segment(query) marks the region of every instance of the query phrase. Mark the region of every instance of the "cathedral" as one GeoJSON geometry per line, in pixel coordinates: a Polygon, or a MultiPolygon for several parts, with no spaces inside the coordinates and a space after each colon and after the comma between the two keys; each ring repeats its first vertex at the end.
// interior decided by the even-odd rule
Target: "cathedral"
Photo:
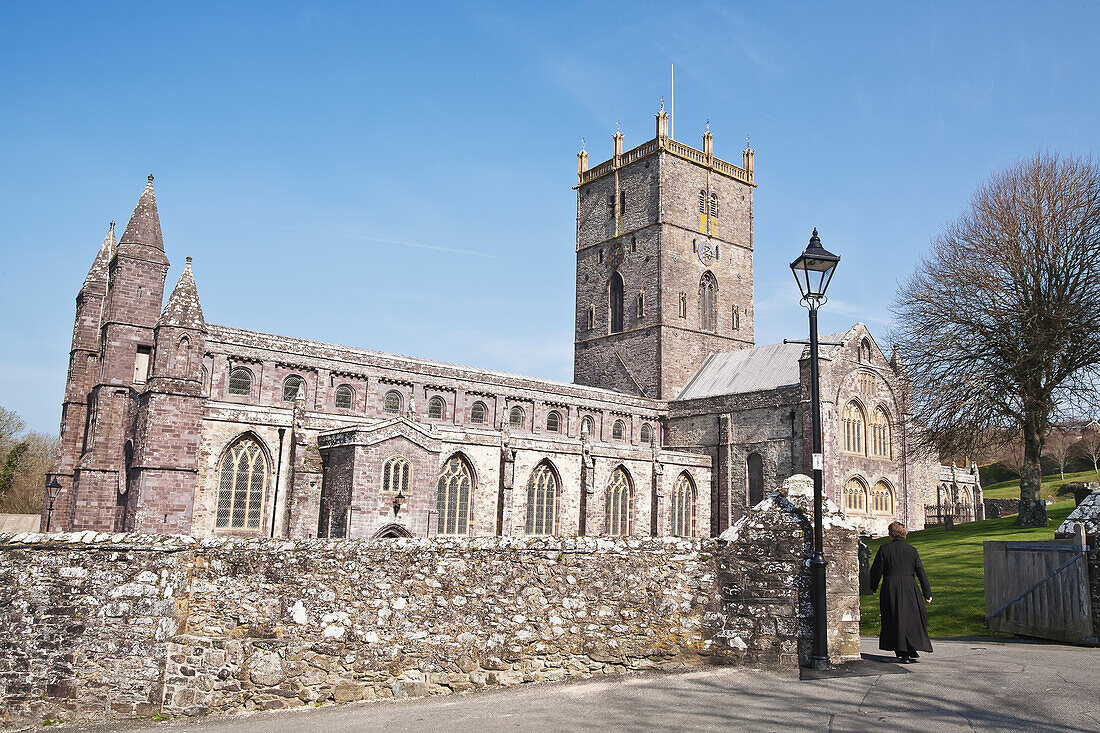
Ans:
{"type": "MultiPolygon", "coordinates": [[[[755,347],[753,331],[753,233],[754,151],[745,148],[740,166],[715,157],[709,129],[699,149],[671,139],[665,111],[657,113],[655,138],[627,151],[617,131],[610,159],[590,168],[586,150],[578,155],[574,383],[565,383],[251,331],[206,322],[190,258],[165,303],[166,255],[151,175],[120,238],[110,228],[79,291],[62,415],[53,529],[291,538],[527,535],[715,536],[793,473],[810,473],[809,347],[788,343],[755,347]]],[[[925,525],[925,505],[943,495],[981,507],[974,474],[942,466],[909,450],[902,429],[907,396],[902,364],[885,354],[859,323],[821,339],[821,377],[826,492],[864,531],[880,535],[895,518],[916,529],[925,525]]]]}

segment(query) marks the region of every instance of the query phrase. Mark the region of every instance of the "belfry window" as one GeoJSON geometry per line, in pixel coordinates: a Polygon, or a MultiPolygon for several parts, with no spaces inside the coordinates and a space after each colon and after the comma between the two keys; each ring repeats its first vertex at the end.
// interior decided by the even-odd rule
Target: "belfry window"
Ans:
{"type": "Polygon", "coordinates": [[[335,407],[341,409],[351,409],[353,400],[353,391],[351,387],[347,385],[341,385],[335,390],[334,401],[335,407]]]}
{"type": "Polygon", "coordinates": [[[699,190],[699,214],[707,214],[707,194],[705,190],[699,190]]]}
{"type": "Polygon", "coordinates": [[[288,402],[292,402],[298,399],[299,395],[305,398],[304,389],[304,380],[297,375],[288,377],[284,382],[283,391],[283,401],[288,402]]]}
{"type": "Polygon", "coordinates": [[[710,196],[710,217],[716,219],[718,218],[718,198],[716,194],[712,193],[710,196]]]}
{"type": "Polygon", "coordinates": [[[252,373],[247,369],[239,367],[233,369],[230,373],[227,390],[228,394],[246,396],[250,395],[252,382],[252,373]]]}
{"type": "Polygon", "coordinates": [[[715,331],[715,323],[716,285],[714,277],[711,273],[707,272],[703,276],[700,282],[700,326],[701,330],[711,332],[715,331]]]}
{"type": "Polygon", "coordinates": [[[612,276],[609,289],[610,321],[610,333],[618,333],[624,330],[623,320],[624,302],[624,285],[622,277],[617,271],[612,276]]]}
{"type": "Polygon", "coordinates": [[[241,436],[226,452],[221,461],[220,478],[215,524],[217,529],[236,529],[259,530],[262,501],[267,481],[267,465],[266,458],[258,442],[249,436],[241,436]]]}

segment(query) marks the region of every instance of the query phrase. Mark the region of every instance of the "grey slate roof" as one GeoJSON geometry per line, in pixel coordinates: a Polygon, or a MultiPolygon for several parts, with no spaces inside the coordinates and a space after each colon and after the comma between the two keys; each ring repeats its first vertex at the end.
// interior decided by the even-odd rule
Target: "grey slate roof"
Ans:
{"type": "Polygon", "coordinates": [[[191,267],[191,258],[188,257],[183,271],[167,302],[162,313],[157,322],[157,326],[166,325],[188,328],[205,331],[205,323],[191,267]]]}
{"type": "Polygon", "coordinates": [[[1092,538],[1100,536],[1100,490],[1096,490],[1087,496],[1070,514],[1055,532],[1055,537],[1072,536],[1074,525],[1079,523],[1084,525],[1086,535],[1092,538]]]}
{"type": "MultiPolygon", "coordinates": [[[[799,361],[808,350],[808,345],[796,343],[780,343],[736,351],[710,354],[677,397],[678,401],[768,390],[798,384],[800,380],[799,361]]],[[[821,342],[840,342],[849,332],[819,336],[821,342]]],[[[822,346],[822,351],[828,353],[833,347],[822,346]]]]}

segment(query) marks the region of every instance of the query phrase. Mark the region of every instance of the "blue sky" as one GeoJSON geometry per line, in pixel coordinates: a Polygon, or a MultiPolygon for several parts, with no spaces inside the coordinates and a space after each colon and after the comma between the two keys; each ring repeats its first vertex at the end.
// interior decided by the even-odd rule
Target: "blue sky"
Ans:
{"type": "Polygon", "coordinates": [[[756,152],[755,268],[757,344],[803,335],[806,323],[788,267],[817,225],[825,246],[843,256],[821,324],[827,333],[861,320],[881,334],[894,292],[943,223],[959,215],[974,187],[996,169],[1042,149],[1092,155],[1100,125],[1100,5],[1089,3],[808,3],[390,4],[294,3],[6,3],[0,6],[0,200],[4,267],[0,271],[0,405],[20,412],[33,430],[57,431],[76,294],[111,218],[123,228],[149,172],[153,172],[170,268],[166,293],[190,254],[206,317],[211,322],[565,380],[572,378],[576,151],[585,136],[594,164],[608,157],[617,120],[630,147],[651,138],[659,97],[669,97],[669,64],[676,63],[675,137],[696,147],[708,118],[719,156],[737,162],[747,134],[756,152]]]}

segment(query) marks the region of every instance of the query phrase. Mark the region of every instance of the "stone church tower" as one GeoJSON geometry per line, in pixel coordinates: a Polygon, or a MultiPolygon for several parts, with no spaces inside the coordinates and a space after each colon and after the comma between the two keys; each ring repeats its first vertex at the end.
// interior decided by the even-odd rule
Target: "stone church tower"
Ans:
{"type": "Polygon", "coordinates": [[[742,168],[715,157],[709,125],[700,151],[668,137],[668,116],[663,109],[656,115],[656,138],[624,153],[622,132],[615,132],[613,158],[590,169],[584,149],[578,156],[575,382],[657,399],[673,399],[710,353],[733,351],[753,346],[753,150],[745,148],[742,168]]]}

